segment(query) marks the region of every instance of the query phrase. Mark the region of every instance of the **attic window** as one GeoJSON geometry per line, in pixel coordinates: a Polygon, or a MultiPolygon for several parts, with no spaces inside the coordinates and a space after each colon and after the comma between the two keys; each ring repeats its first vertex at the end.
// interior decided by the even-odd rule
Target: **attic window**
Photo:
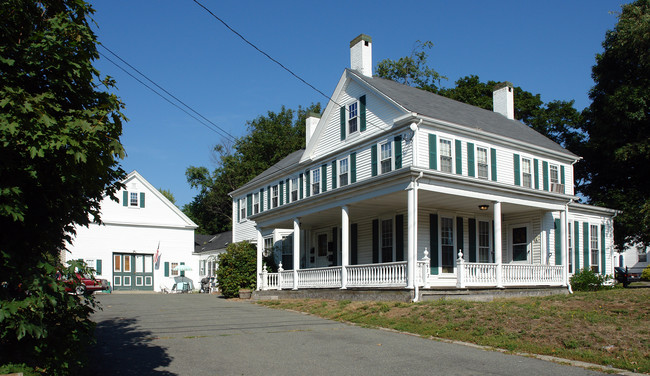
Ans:
{"type": "Polygon", "coordinates": [[[129,205],[133,207],[137,207],[138,205],[138,193],[136,192],[130,192],[130,196],[129,205]]]}
{"type": "Polygon", "coordinates": [[[351,134],[357,131],[358,127],[358,104],[359,103],[355,102],[349,105],[348,106],[348,133],[351,134]]]}

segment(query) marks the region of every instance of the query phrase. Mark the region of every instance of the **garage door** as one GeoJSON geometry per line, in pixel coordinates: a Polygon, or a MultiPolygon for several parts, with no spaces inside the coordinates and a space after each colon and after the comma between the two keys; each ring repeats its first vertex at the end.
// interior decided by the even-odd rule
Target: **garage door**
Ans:
{"type": "Polygon", "coordinates": [[[153,290],[153,254],[139,254],[113,253],[113,290],[153,290]]]}

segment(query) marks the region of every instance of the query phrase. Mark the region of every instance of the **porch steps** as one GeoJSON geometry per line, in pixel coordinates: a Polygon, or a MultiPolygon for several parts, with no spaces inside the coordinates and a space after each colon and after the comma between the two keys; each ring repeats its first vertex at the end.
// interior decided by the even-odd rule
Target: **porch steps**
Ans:
{"type": "MultiPolygon", "coordinates": [[[[336,289],[313,289],[253,291],[252,300],[302,299],[317,299],[363,301],[387,301],[410,302],[413,298],[413,291],[405,289],[378,288],[370,289],[351,289],[346,290],[336,289]]],[[[471,288],[461,289],[441,288],[419,289],[419,301],[427,301],[443,299],[457,299],[473,301],[490,301],[497,298],[510,298],[530,296],[545,296],[557,294],[568,294],[567,287],[511,287],[503,289],[485,288],[471,288]]]]}

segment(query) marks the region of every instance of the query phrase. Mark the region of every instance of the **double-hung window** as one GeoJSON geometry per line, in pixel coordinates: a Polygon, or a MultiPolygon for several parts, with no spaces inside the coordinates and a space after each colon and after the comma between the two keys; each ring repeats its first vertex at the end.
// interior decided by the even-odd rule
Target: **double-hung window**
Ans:
{"type": "Polygon", "coordinates": [[[349,105],[348,106],[348,134],[352,134],[358,130],[358,104],[359,103],[355,102],[349,105]]]}
{"type": "Polygon", "coordinates": [[[132,207],[138,207],[138,192],[130,192],[129,195],[129,205],[132,207]]]}
{"type": "Polygon", "coordinates": [[[260,205],[259,198],[259,193],[254,193],[253,196],[253,214],[258,214],[259,212],[260,205]]]}
{"type": "Polygon", "coordinates": [[[344,159],[339,160],[339,186],[343,187],[347,185],[348,183],[348,158],[344,158],[344,159]]]}
{"type": "Polygon", "coordinates": [[[298,200],[298,192],[299,186],[298,179],[299,178],[295,177],[291,179],[291,202],[294,202],[298,200]]]}
{"type": "Polygon", "coordinates": [[[315,195],[320,193],[320,179],[321,181],[320,174],[320,170],[321,169],[317,168],[311,171],[311,173],[312,183],[311,181],[312,189],[312,194],[315,195]]]}
{"type": "Polygon", "coordinates": [[[452,173],[452,149],[450,140],[440,139],[440,171],[445,172],[452,173]]]}
{"type": "Polygon", "coordinates": [[[528,188],[532,188],[532,181],[531,164],[531,160],[527,158],[522,158],[522,178],[523,186],[528,188]]]}
{"type": "Polygon", "coordinates": [[[550,182],[553,184],[559,184],[558,171],[558,166],[556,165],[549,165],[550,171],[550,182]]]}
{"type": "Polygon", "coordinates": [[[242,198],[241,200],[240,198],[240,220],[244,220],[246,217],[247,211],[246,213],[247,205],[246,198],[242,198]]]}
{"type": "Polygon", "coordinates": [[[479,221],[479,232],[478,230],[479,238],[479,263],[487,263],[491,262],[490,251],[490,227],[488,221],[479,221]]]}
{"type": "Polygon", "coordinates": [[[477,147],[477,162],[478,178],[484,179],[488,179],[488,153],[486,148],[477,147]]]}
{"type": "Polygon", "coordinates": [[[567,228],[568,246],[568,264],[569,272],[572,273],[574,272],[573,267],[573,251],[572,230],[572,225],[569,221],[567,228]]]}
{"type": "Polygon", "coordinates": [[[271,199],[272,207],[274,208],[278,207],[278,200],[279,190],[278,185],[274,185],[271,189],[271,199]]]}
{"type": "Polygon", "coordinates": [[[381,220],[381,251],[382,257],[381,262],[393,262],[393,220],[391,219],[381,220]]]}
{"type": "Polygon", "coordinates": [[[598,239],[598,225],[590,225],[590,267],[593,272],[598,273],[599,244],[598,239]]]}
{"type": "Polygon", "coordinates": [[[454,248],[453,219],[442,217],[441,220],[441,235],[442,257],[441,264],[443,273],[454,273],[454,248]]]}
{"type": "Polygon", "coordinates": [[[390,141],[380,145],[380,149],[381,153],[380,155],[381,159],[381,174],[386,173],[392,171],[392,144],[390,141]]]}

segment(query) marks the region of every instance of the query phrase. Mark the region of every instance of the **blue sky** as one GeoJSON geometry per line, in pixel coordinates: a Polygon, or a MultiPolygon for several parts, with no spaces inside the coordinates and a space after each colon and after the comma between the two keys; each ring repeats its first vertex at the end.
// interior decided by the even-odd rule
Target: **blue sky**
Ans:
{"type": "MultiPolygon", "coordinates": [[[[384,1],[362,2],[338,1],[222,1],[200,0],[204,5],[250,41],[327,95],[331,95],[344,69],[349,66],[349,42],[362,32],[373,38],[373,68],[381,59],[396,59],[410,54],[417,40],[433,42],[434,47],[428,51],[430,66],[449,78],[442,86],[451,86],[458,77],[475,74],[482,80],[510,81],[528,91],[541,94],[543,100],[575,100],[575,107],[580,110],[589,105],[588,92],[592,85],[591,68],[607,31],[616,25],[616,13],[625,1],[611,0],[483,1],[476,0],[384,1]]],[[[191,0],[112,0],[93,2],[98,40],[134,67],[234,137],[246,135],[248,121],[285,106],[292,109],[318,102],[325,104],[326,99],[252,48],[191,0]]],[[[127,172],[137,170],[155,187],[171,190],[180,206],[190,202],[197,193],[186,181],[185,170],[190,166],[216,167],[211,149],[226,139],[202,125],[143,86],[103,57],[95,65],[103,75],[110,75],[118,81],[116,93],[126,105],[125,112],[130,121],[125,125],[122,140],[128,154],[122,165],[127,172]]]]}

